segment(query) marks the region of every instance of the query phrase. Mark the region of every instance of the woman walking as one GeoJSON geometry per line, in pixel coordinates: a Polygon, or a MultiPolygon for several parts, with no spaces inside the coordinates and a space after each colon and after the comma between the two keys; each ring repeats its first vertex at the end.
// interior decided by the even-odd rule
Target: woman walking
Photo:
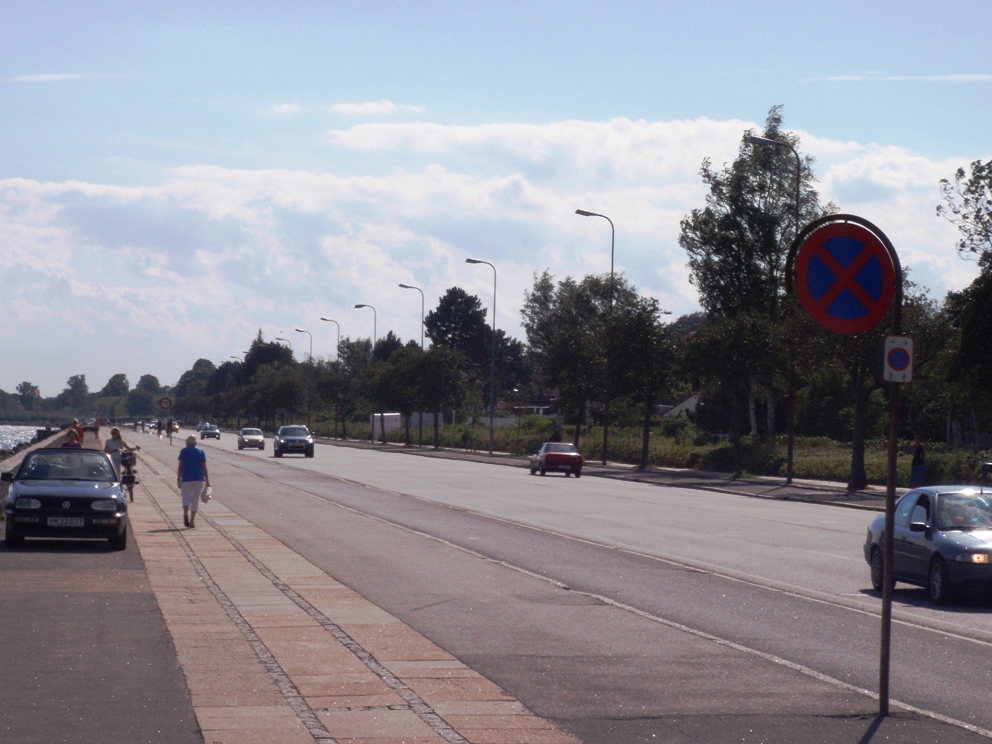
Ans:
{"type": "Polygon", "coordinates": [[[201,495],[205,488],[209,486],[209,476],[206,461],[205,452],[196,446],[196,436],[189,435],[186,439],[186,447],[180,450],[178,459],[177,482],[181,492],[185,526],[191,529],[195,528],[195,521],[201,495]]]}

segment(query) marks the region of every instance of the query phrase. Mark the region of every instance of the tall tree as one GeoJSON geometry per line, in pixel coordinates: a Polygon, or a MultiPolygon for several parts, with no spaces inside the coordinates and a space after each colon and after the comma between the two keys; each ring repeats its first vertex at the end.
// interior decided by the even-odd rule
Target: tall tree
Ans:
{"type": "Polygon", "coordinates": [[[108,381],[104,387],[98,394],[99,397],[115,397],[126,396],[130,390],[130,386],[126,374],[119,373],[112,376],[108,381]]]}
{"type": "Polygon", "coordinates": [[[23,381],[17,385],[16,390],[20,404],[25,410],[31,411],[35,409],[36,403],[40,396],[39,388],[33,384],[27,381],[23,381]]]}
{"type": "Polygon", "coordinates": [[[937,206],[936,211],[958,227],[960,236],[956,247],[962,258],[977,260],[987,269],[992,258],[992,159],[983,164],[980,159],[970,163],[970,173],[959,167],[952,182],[947,179],[940,180],[940,192],[946,204],[937,206]]]}
{"type": "Polygon", "coordinates": [[[425,333],[434,345],[452,348],[462,353],[472,365],[480,366],[489,363],[489,348],[490,338],[486,318],[487,311],[477,296],[469,294],[460,287],[452,287],[440,298],[437,308],[428,313],[424,321],[425,333]]]}
{"type": "Polygon", "coordinates": [[[135,389],[143,391],[155,395],[162,393],[162,387],[157,377],[150,374],[145,374],[140,377],[135,389]]]}
{"type": "Polygon", "coordinates": [[[85,375],[73,375],[66,382],[67,387],[58,397],[58,402],[64,406],[76,410],[81,410],[86,406],[89,394],[88,386],[86,382],[85,375]]]}

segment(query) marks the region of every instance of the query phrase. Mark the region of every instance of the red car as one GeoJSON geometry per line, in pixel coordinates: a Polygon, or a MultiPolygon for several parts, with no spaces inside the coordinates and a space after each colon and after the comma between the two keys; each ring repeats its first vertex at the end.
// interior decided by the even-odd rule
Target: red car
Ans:
{"type": "Polygon", "coordinates": [[[573,473],[577,478],[581,476],[583,459],[573,444],[557,442],[548,442],[543,444],[537,453],[530,458],[530,474],[535,475],[538,471],[543,476],[550,472],[562,472],[567,476],[573,473]]]}

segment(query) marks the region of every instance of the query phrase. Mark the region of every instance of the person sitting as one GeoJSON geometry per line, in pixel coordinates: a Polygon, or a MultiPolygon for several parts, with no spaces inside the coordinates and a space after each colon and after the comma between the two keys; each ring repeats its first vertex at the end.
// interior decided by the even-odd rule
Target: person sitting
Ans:
{"type": "Polygon", "coordinates": [[[64,448],[82,449],[82,446],[74,430],[70,428],[67,434],[66,439],[60,447],[64,448]]]}

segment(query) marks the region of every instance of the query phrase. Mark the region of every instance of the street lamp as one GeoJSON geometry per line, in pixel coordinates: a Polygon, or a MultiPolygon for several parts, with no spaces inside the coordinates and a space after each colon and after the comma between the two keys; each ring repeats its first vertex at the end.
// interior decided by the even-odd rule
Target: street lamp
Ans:
{"type": "Polygon", "coordinates": [[[312,334],[308,331],[297,327],[294,331],[307,334],[309,338],[309,353],[308,357],[309,361],[308,372],[308,392],[307,415],[307,426],[310,427],[311,423],[311,411],[312,389],[313,366],[312,351],[312,334]]]}
{"type": "Polygon", "coordinates": [[[355,307],[356,309],[365,308],[369,308],[373,310],[374,322],[373,329],[372,348],[373,352],[376,341],[377,329],[376,330],[377,322],[377,314],[376,310],[373,306],[366,304],[356,304],[355,307]]]}
{"type": "Polygon", "coordinates": [[[340,324],[335,320],[325,317],[321,317],[320,321],[331,322],[335,324],[337,328],[337,340],[335,348],[336,354],[336,359],[338,356],[338,348],[340,344],[340,324]]]}
{"type": "Polygon", "coordinates": [[[417,291],[421,294],[421,335],[421,348],[424,349],[424,292],[418,287],[401,283],[398,286],[405,289],[413,289],[417,291]]]}
{"type": "Polygon", "coordinates": [[[277,342],[278,341],[282,341],[286,342],[292,353],[292,344],[290,340],[286,338],[280,337],[276,337],[277,342]]]}
{"type": "Polygon", "coordinates": [[[496,294],[497,272],[494,265],[487,261],[471,258],[467,258],[465,263],[474,264],[485,264],[492,268],[494,275],[492,332],[491,366],[490,385],[490,421],[489,444],[489,455],[493,456],[494,435],[495,393],[495,368],[496,346],[496,294]]]}
{"type": "MultiPolygon", "coordinates": [[[[611,359],[607,358],[606,398],[604,407],[602,464],[606,467],[608,456],[608,438],[611,396],[611,385],[609,363],[611,359]]],[[[581,209],[576,209],[575,213],[580,216],[593,217],[600,217],[607,220],[611,226],[611,254],[610,277],[610,315],[612,316],[614,301],[614,259],[615,237],[615,228],[611,219],[605,215],[581,209]]]]}
{"type": "MultiPolygon", "coordinates": [[[[789,394],[787,432],[787,458],[786,485],[791,484],[793,480],[794,466],[794,430],[795,408],[795,369],[794,350],[790,343],[789,394]]],[[[785,147],[790,150],[795,157],[796,163],[795,188],[795,238],[797,238],[800,230],[800,213],[801,160],[797,151],[787,142],[747,134],[745,141],[752,145],[785,147]]]]}

